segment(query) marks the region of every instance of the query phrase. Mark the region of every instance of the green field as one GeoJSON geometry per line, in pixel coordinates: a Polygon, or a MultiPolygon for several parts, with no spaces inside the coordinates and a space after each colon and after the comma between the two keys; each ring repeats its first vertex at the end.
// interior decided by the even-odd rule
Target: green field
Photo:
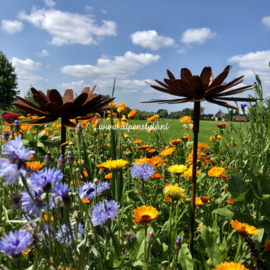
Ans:
{"type": "MultiPolygon", "coordinates": [[[[182,138],[185,133],[184,126],[183,128],[184,123],[182,123],[178,120],[165,119],[159,121],[159,126],[163,125],[169,128],[166,130],[160,130],[163,138],[164,142],[167,142],[172,139],[177,139],[182,138]]],[[[219,135],[220,131],[217,126],[220,122],[212,121],[200,121],[199,142],[210,143],[209,138],[215,134],[214,132],[219,135]]],[[[132,130],[128,132],[128,130],[123,130],[122,133],[128,133],[131,138],[136,139],[140,139],[146,144],[152,142],[156,142],[156,137],[153,131],[149,133],[145,130],[140,130],[136,131],[132,130]]],[[[137,125],[144,125],[148,122],[145,120],[128,120],[128,124],[132,126],[137,125]]],[[[193,140],[193,134],[192,130],[187,131],[191,136],[191,140],[193,140]]],[[[236,127],[240,127],[240,123],[232,123],[236,127]]],[[[246,124],[242,123],[242,127],[246,124]]]]}

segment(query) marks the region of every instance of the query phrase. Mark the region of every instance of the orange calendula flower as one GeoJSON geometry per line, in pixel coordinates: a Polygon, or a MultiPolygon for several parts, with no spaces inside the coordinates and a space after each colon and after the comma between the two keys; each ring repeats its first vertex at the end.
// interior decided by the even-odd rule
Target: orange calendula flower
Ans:
{"type": "Polygon", "coordinates": [[[156,172],[155,172],[154,176],[150,177],[153,179],[159,179],[164,177],[164,175],[160,174],[156,172]]]}
{"type": "Polygon", "coordinates": [[[153,153],[157,151],[156,149],[152,149],[148,150],[148,153],[153,153]]]}
{"type": "Polygon", "coordinates": [[[209,201],[210,197],[210,195],[208,196],[201,196],[200,199],[201,199],[203,203],[207,203],[209,201]]]}
{"type": "Polygon", "coordinates": [[[161,164],[161,158],[157,156],[156,156],[154,157],[153,157],[149,159],[149,163],[153,166],[155,166],[159,164],[160,162],[161,164]]]}
{"type": "Polygon", "coordinates": [[[99,164],[95,167],[102,168],[104,168],[104,165],[103,164],[99,164]]]}
{"type": "Polygon", "coordinates": [[[269,251],[270,249],[270,240],[266,242],[264,246],[264,250],[267,251],[269,251]]]}
{"type": "Polygon", "coordinates": [[[215,166],[208,171],[208,176],[213,177],[222,177],[220,176],[224,173],[225,169],[220,167],[215,166]]]}
{"type": "Polygon", "coordinates": [[[180,144],[182,141],[181,139],[175,139],[176,140],[172,140],[170,143],[171,146],[180,144]]]}
{"type": "Polygon", "coordinates": [[[136,115],[137,111],[136,109],[132,110],[131,110],[128,115],[128,118],[130,118],[136,115]]]}
{"type": "Polygon", "coordinates": [[[158,117],[159,119],[159,115],[154,115],[150,117],[146,120],[149,121],[155,121],[158,117]]]}
{"type": "Polygon", "coordinates": [[[83,171],[84,176],[87,177],[88,177],[88,172],[87,171],[83,171]]]}
{"type": "Polygon", "coordinates": [[[82,203],[86,204],[90,203],[90,200],[86,198],[84,198],[83,200],[82,198],[82,203]]]}
{"type": "Polygon", "coordinates": [[[136,144],[139,144],[143,141],[138,139],[137,139],[133,142],[136,144]]]}
{"type": "Polygon", "coordinates": [[[222,138],[219,134],[217,137],[218,140],[221,140],[222,138]]]}
{"type": "Polygon", "coordinates": [[[237,231],[241,234],[246,236],[251,235],[252,235],[256,234],[260,232],[261,231],[256,228],[256,227],[248,225],[244,223],[238,222],[237,220],[233,221],[232,219],[231,224],[231,226],[237,231]]]}
{"type": "Polygon", "coordinates": [[[209,139],[212,143],[213,141],[214,143],[215,139],[214,137],[210,137],[209,139]]]}
{"type": "Polygon", "coordinates": [[[227,180],[228,178],[226,174],[222,174],[221,177],[223,180],[227,180]]]}
{"type": "Polygon", "coordinates": [[[186,123],[190,123],[191,121],[191,117],[189,116],[185,116],[181,118],[180,121],[181,122],[186,123]]]}
{"type": "Polygon", "coordinates": [[[149,145],[142,145],[144,146],[139,146],[138,149],[140,149],[144,150],[149,148],[151,146],[149,145]]]}
{"type": "Polygon", "coordinates": [[[162,157],[165,157],[173,154],[176,149],[173,147],[169,148],[167,148],[161,151],[160,154],[162,157]]]}
{"type": "Polygon", "coordinates": [[[29,162],[26,162],[26,166],[27,170],[30,170],[31,172],[35,172],[42,168],[43,164],[44,163],[40,163],[40,161],[33,161],[29,162]]]}
{"type": "Polygon", "coordinates": [[[105,179],[112,179],[112,173],[108,173],[110,174],[105,175],[105,179]]]}
{"type": "Polygon", "coordinates": [[[202,143],[199,142],[198,144],[198,148],[202,150],[202,149],[206,150],[208,147],[206,144],[202,143]]]}
{"type": "Polygon", "coordinates": [[[135,162],[135,165],[141,164],[141,165],[149,163],[149,159],[144,157],[139,159],[138,158],[135,162]]]}
{"type": "Polygon", "coordinates": [[[198,206],[203,206],[204,204],[201,199],[202,198],[198,197],[195,199],[195,205],[198,206]]]}
{"type": "Polygon", "coordinates": [[[122,104],[121,102],[117,108],[117,112],[119,112],[119,113],[127,108],[127,107],[123,101],[122,104]]]}
{"type": "Polygon", "coordinates": [[[141,225],[150,224],[150,222],[157,218],[158,217],[158,213],[157,209],[151,206],[141,206],[133,211],[134,213],[134,218],[133,222],[141,224],[141,225]]]}
{"type": "MultiPolygon", "coordinates": [[[[162,166],[162,165],[161,163],[156,166],[160,167],[162,166]]],[[[163,163],[163,166],[166,166],[166,163],[163,163]]]]}
{"type": "Polygon", "coordinates": [[[154,128],[150,126],[150,128],[149,126],[146,130],[147,132],[151,132],[155,130],[154,128]]]}
{"type": "Polygon", "coordinates": [[[200,223],[198,228],[197,229],[199,232],[203,226],[203,223],[200,223]]]}
{"type": "MultiPolygon", "coordinates": [[[[73,185],[77,182],[74,180],[70,182],[70,185],[73,185]]],[[[79,185],[80,183],[81,185],[85,183],[83,181],[79,181],[79,185]]]]}
{"type": "Polygon", "coordinates": [[[232,262],[225,262],[220,264],[214,269],[217,270],[250,270],[248,269],[244,266],[244,265],[232,262]]]}
{"type": "Polygon", "coordinates": [[[189,134],[185,134],[187,135],[184,135],[182,139],[183,141],[183,138],[188,139],[192,138],[191,137],[189,134]]]}
{"type": "Polygon", "coordinates": [[[234,199],[232,197],[231,199],[227,199],[227,202],[232,205],[234,205],[234,199]]]}
{"type": "MultiPolygon", "coordinates": [[[[202,156],[206,156],[206,154],[201,152],[199,148],[197,151],[197,163],[199,162],[202,156]]],[[[193,164],[193,149],[188,157],[188,162],[190,166],[193,164]]]]}

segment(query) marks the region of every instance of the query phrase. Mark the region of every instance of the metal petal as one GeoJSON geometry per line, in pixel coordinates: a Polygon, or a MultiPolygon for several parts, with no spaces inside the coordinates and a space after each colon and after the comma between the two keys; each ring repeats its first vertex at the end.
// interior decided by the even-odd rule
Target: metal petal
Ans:
{"type": "Polygon", "coordinates": [[[190,80],[192,76],[192,74],[190,70],[186,68],[182,68],[180,73],[180,77],[181,79],[182,80],[188,83],[190,80]]]}
{"type": "Polygon", "coordinates": [[[201,78],[204,90],[207,90],[209,83],[210,78],[212,74],[212,68],[210,67],[204,67],[200,75],[200,79],[201,78]]]}

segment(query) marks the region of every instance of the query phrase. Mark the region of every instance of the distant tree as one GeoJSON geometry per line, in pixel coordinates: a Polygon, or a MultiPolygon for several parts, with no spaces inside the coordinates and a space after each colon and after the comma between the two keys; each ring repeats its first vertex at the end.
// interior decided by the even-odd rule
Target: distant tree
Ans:
{"type": "Polygon", "coordinates": [[[202,115],[204,113],[205,109],[204,107],[200,107],[200,115],[202,115]]]}
{"type": "Polygon", "coordinates": [[[168,111],[165,109],[159,109],[157,112],[157,114],[160,114],[160,117],[165,118],[169,117],[168,116],[168,111]]]}
{"type": "Polygon", "coordinates": [[[193,121],[194,119],[194,109],[190,109],[189,111],[189,115],[193,121]]]}
{"type": "Polygon", "coordinates": [[[13,95],[17,95],[21,92],[18,90],[14,90],[17,89],[17,76],[15,72],[15,69],[5,56],[1,50],[0,52],[0,97],[1,103],[8,104],[8,105],[15,101],[16,97],[13,95]]]}

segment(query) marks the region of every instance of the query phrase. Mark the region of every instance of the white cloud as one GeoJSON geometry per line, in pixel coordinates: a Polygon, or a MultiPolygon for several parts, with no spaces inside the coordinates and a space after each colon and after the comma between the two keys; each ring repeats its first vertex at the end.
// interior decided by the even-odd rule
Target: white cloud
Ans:
{"type": "Polygon", "coordinates": [[[267,27],[269,30],[270,28],[270,16],[266,17],[264,17],[261,21],[261,23],[267,27]]]}
{"type": "Polygon", "coordinates": [[[85,82],[82,80],[80,80],[80,81],[68,83],[63,83],[58,85],[59,88],[62,88],[66,90],[67,89],[73,89],[75,91],[82,91],[85,86],[86,86],[85,82]]]}
{"type": "Polygon", "coordinates": [[[46,66],[47,69],[50,69],[51,68],[51,64],[47,63],[46,66]]]}
{"type": "Polygon", "coordinates": [[[51,8],[57,3],[52,0],[44,0],[44,2],[47,7],[51,7],[51,8]]]}
{"type": "Polygon", "coordinates": [[[270,50],[266,50],[268,51],[263,51],[251,52],[244,55],[237,55],[232,57],[227,60],[230,62],[237,62],[240,67],[243,68],[254,70],[254,71],[259,70],[257,71],[262,70],[267,71],[269,70],[270,50]]]}
{"type": "Polygon", "coordinates": [[[42,64],[39,62],[35,62],[32,60],[28,58],[26,60],[22,60],[15,57],[13,57],[11,61],[13,66],[14,66],[19,69],[35,70],[39,70],[42,64]]]}
{"type": "Polygon", "coordinates": [[[168,37],[160,36],[158,34],[155,30],[150,30],[148,31],[140,31],[136,32],[130,36],[132,40],[133,44],[143,46],[141,47],[148,48],[153,50],[157,50],[163,47],[170,46],[171,46],[174,44],[174,40],[173,39],[168,37]]]}
{"type": "Polygon", "coordinates": [[[40,52],[36,53],[36,55],[41,56],[49,56],[49,52],[47,50],[43,50],[40,52]]]}
{"type": "Polygon", "coordinates": [[[90,6],[85,6],[86,10],[92,10],[94,8],[90,6]]]}
{"type": "Polygon", "coordinates": [[[245,79],[255,81],[255,77],[254,72],[259,75],[262,81],[262,85],[265,86],[263,85],[270,86],[269,69],[270,49],[266,51],[264,51],[250,52],[244,55],[237,55],[232,57],[227,60],[230,62],[237,62],[239,67],[243,68],[237,72],[236,75],[238,76],[245,75],[245,79]]]}
{"type": "Polygon", "coordinates": [[[101,13],[106,14],[107,14],[107,11],[103,9],[102,8],[101,13]]]}
{"type": "Polygon", "coordinates": [[[114,21],[110,21],[102,20],[102,24],[98,25],[95,20],[88,15],[83,15],[76,13],[64,12],[57,10],[52,9],[48,10],[44,9],[40,9],[38,10],[33,10],[31,14],[27,15],[25,11],[21,11],[18,16],[21,20],[25,20],[31,23],[36,27],[47,30],[46,31],[53,36],[50,44],[54,45],[61,46],[65,44],[81,44],[88,45],[97,44],[101,41],[103,37],[107,35],[111,35],[115,36],[117,35],[116,31],[117,25],[114,21]]]}
{"type": "Polygon", "coordinates": [[[195,43],[202,44],[208,39],[213,39],[216,35],[216,33],[212,31],[208,28],[199,28],[197,29],[189,29],[187,30],[183,33],[181,41],[188,44],[191,43],[195,43]]]}
{"type": "MultiPolygon", "coordinates": [[[[121,90],[122,92],[131,93],[137,93],[138,91],[142,92],[141,91],[147,92],[147,89],[151,87],[143,81],[153,84],[155,82],[147,78],[147,80],[142,80],[142,81],[138,80],[116,80],[115,87],[116,90],[121,90]]],[[[97,85],[98,88],[107,88],[112,89],[114,80],[113,82],[112,78],[111,80],[107,79],[106,80],[102,79],[104,80],[93,80],[92,82],[97,85]]]]}
{"type": "Polygon", "coordinates": [[[97,64],[95,66],[89,65],[76,65],[70,66],[72,65],[65,66],[61,68],[61,72],[68,75],[79,77],[105,78],[122,78],[137,73],[140,68],[158,61],[161,57],[158,55],[154,55],[146,53],[136,54],[128,50],[123,56],[117,56],[112,60],[107,58],[103,56],[97,60],[97,64]]]}
{"type": "Polygon", "coordinates": [[[187,53],[187,49],[183,48],[184,49],[178,49],[177,52],[180,53],[187,53]]]}
{"type": "Polygon", "coordinates": [[[8,33],[10,34],[14,34],[15,33],[23,30],[23,23],[19,21],[15,20],[15,21],[6,20],[2,20],[2,29],[8,33]]]}

